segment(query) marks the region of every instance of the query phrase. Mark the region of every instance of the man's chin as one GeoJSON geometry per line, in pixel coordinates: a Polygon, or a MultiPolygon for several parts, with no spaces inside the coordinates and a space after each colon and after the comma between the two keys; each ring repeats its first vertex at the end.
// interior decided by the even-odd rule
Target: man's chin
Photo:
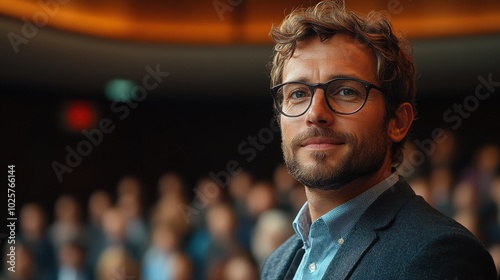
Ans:
{"type": "Polygon", "coordinates": [[[308,152],[302,155],[299,160],[301,168],[310,169],[317,172],[317,170],[324,170],[324,172],[329,173],[338,168],[339,163],[338,159],[340,158],[338,156],[334,157],[333,156],[331,151],[314,151],[312,152],[308,152]]]}
{"type": "Polygon", "coordinates": [[[313,162],[301,164],[296,171],[291,173],[297,180],[303,184],[308,187],[317,188],[330,188],[327,186],[333,185],[337,185],[334,178],[338,177],[334,174],[338,174],[338,166],[322,163],[315,161],[311,161],[313,162]]]}

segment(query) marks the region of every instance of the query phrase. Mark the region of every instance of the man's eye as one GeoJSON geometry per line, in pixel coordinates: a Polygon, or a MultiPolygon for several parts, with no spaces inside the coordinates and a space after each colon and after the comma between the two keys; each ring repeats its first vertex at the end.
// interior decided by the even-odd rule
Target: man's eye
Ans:
{"type": "Polygon", "coordinates": [[[346,97],[350,96],[354,96],[358,95],[357,91],[349,88],[345,88],[340,90],[339,90],[337,94],[341,96],[345,96],[346,97]]]}
{"type": "Polygon", "coordinates": [[[290,99],[297,99],[304,98],[308,96],[308,93],[306,91],[298,90],[296,91],[295,91],[289,94],[290,99]]]}

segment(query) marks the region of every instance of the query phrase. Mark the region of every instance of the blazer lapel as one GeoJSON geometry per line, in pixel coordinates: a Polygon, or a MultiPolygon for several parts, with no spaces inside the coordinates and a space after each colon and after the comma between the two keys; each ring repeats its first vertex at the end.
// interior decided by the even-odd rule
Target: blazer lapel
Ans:
{"type": "Polygon", "coordinates": [[[344,279],[348,278],[362,257],[378,239],[377,230],[387,227],[394,218],[397,212],[408,199],[415,195],[413,191],[400,175],[400,180],[393,186],[382,194],[366,211],[355,225],[344,243],[339,249],[334,258],[328,267],[323,279],[344,279]]]}
{"type": "Polygon", "coordinates": [[[292,271],[297,269],[293,261],[296,255],[299,250],[303,246],[302,242],[298,236],[294,234],[294,235],[287,240],[282,246],[275,251],[271,255],[266,262],[266,268],[261,275],[261,279],[266,280],[283,280],[288,273],[292,273],[292,271]]]}

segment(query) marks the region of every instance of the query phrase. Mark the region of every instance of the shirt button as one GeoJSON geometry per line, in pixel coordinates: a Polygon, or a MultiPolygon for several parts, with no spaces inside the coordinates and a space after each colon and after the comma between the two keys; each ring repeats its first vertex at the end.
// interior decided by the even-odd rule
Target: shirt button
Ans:
{"type": "Polygon", "coordinates": [[[342,245],[344,243],[344,239],[343,238],[339,238],[338,240],[338,244],[342,245]]]}
{"type": "Polygon", "coordinates": [[[316,269],[316,264],[314,263],[310,263],[309,265],[309,269],[312,274],[316,269]]]}

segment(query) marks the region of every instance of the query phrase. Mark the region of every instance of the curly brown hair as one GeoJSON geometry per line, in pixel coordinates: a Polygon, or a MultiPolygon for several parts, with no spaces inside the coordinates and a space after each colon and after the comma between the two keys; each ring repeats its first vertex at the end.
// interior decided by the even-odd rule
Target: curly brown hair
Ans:
{"type": "MultiPolygon", "coordinates": [[[[346,9],[344,1],[337,1],[323,1],[312,7],[296,9],[286,16],[279,27],[272,26],[270,34],[275,43],[273,58],[270,66],[271,70],[271,87],[282,83],[284,64],[293,54],[298,42],[318,35],[321,40],[326,40],[336,34],[345,34],[353,37],[373,51],[376,61],[377,79],[384,91],[386,108],[385,119],[386,124],[401,104],[407,102],[411,104],[415,112],[415,95],[416,91],[415,80],[415,70],[411,53],[411,48],[407,40],[402,36],[396,35],[389,20],[380,12],[371,12],[363,17],[346,9]]],[[[391,151],[393,165],[397,167],[402,161],[402,150],[406,140],[406,136],[401,142],[393,143],[391,151]]]]}

